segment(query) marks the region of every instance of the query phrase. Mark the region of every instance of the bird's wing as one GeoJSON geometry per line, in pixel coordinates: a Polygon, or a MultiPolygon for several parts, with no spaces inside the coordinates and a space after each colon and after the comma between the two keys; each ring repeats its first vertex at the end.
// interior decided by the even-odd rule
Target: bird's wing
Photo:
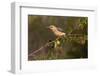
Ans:
{"type": "Polygon", "coordinates": [[[57,30],[63,32],[64,32],[64,30],[58,27],[57,30]]]}

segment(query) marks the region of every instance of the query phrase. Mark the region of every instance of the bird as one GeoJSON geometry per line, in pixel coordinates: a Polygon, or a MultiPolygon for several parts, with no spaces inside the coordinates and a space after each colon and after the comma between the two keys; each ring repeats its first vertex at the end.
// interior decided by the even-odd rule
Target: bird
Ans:
{"type": "Polygon", "coordinates": [[[66,35],[66,33],[62,32],[62,29],[58,27],[57,27],[54,25],[50,25],[48,28],[53,32],[56,37],[62,37],[66,35]]]}

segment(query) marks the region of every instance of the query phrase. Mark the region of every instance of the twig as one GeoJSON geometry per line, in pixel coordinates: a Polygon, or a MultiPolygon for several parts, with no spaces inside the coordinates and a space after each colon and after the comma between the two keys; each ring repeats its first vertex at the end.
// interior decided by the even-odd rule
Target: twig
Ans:
{"type": "Polygon", "coordinates": [[[42,49],[55,41],[55,40],[52,41],[47,43],[43,46],[29,54],[28,56],[34,56],[34,54],[38,52],[42,49]]]}

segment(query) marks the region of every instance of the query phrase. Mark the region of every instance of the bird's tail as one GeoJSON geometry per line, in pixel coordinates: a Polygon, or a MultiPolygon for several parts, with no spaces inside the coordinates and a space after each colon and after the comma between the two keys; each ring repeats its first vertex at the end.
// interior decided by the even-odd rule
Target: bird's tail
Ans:
{"type": "Polygon", "coordinates": [[[68,36],[66,35],[66,34],[62,36],[64,37],[68,36]]]}

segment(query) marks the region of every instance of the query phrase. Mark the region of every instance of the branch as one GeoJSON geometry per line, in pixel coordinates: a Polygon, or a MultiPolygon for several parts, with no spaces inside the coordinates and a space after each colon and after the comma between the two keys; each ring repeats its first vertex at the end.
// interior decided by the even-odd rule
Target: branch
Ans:
{"type": "Polygon", "coordinates": [[[41,51],[41,49],[45,48],[45,47],[54,42],[56,41],[54,40],[52,41],[47,43],[43,46],[29,54],[28,56],[34,56],[34,54],[40,51],[41,51]]]}
{"type": "MultiPolygon", "coordinates": [[[[54,42],[60,38],[62,37],[60,37],[56,38],[56,39],[52,41],[47,43],[43,46],[29,54],[28,56],[34,56],[34,54],[40,51],[42,50],[40,49],[42,49],[54,42]]],[[[71,39],[75,37],[75,39],[78,38],[77,36],[80,36],[78,37],[82,36],[82,34],[72,34],[68,35],[64,35],[66,36],[63,38],[67,39],[65,38],[70,39],[71,39]]]]}

